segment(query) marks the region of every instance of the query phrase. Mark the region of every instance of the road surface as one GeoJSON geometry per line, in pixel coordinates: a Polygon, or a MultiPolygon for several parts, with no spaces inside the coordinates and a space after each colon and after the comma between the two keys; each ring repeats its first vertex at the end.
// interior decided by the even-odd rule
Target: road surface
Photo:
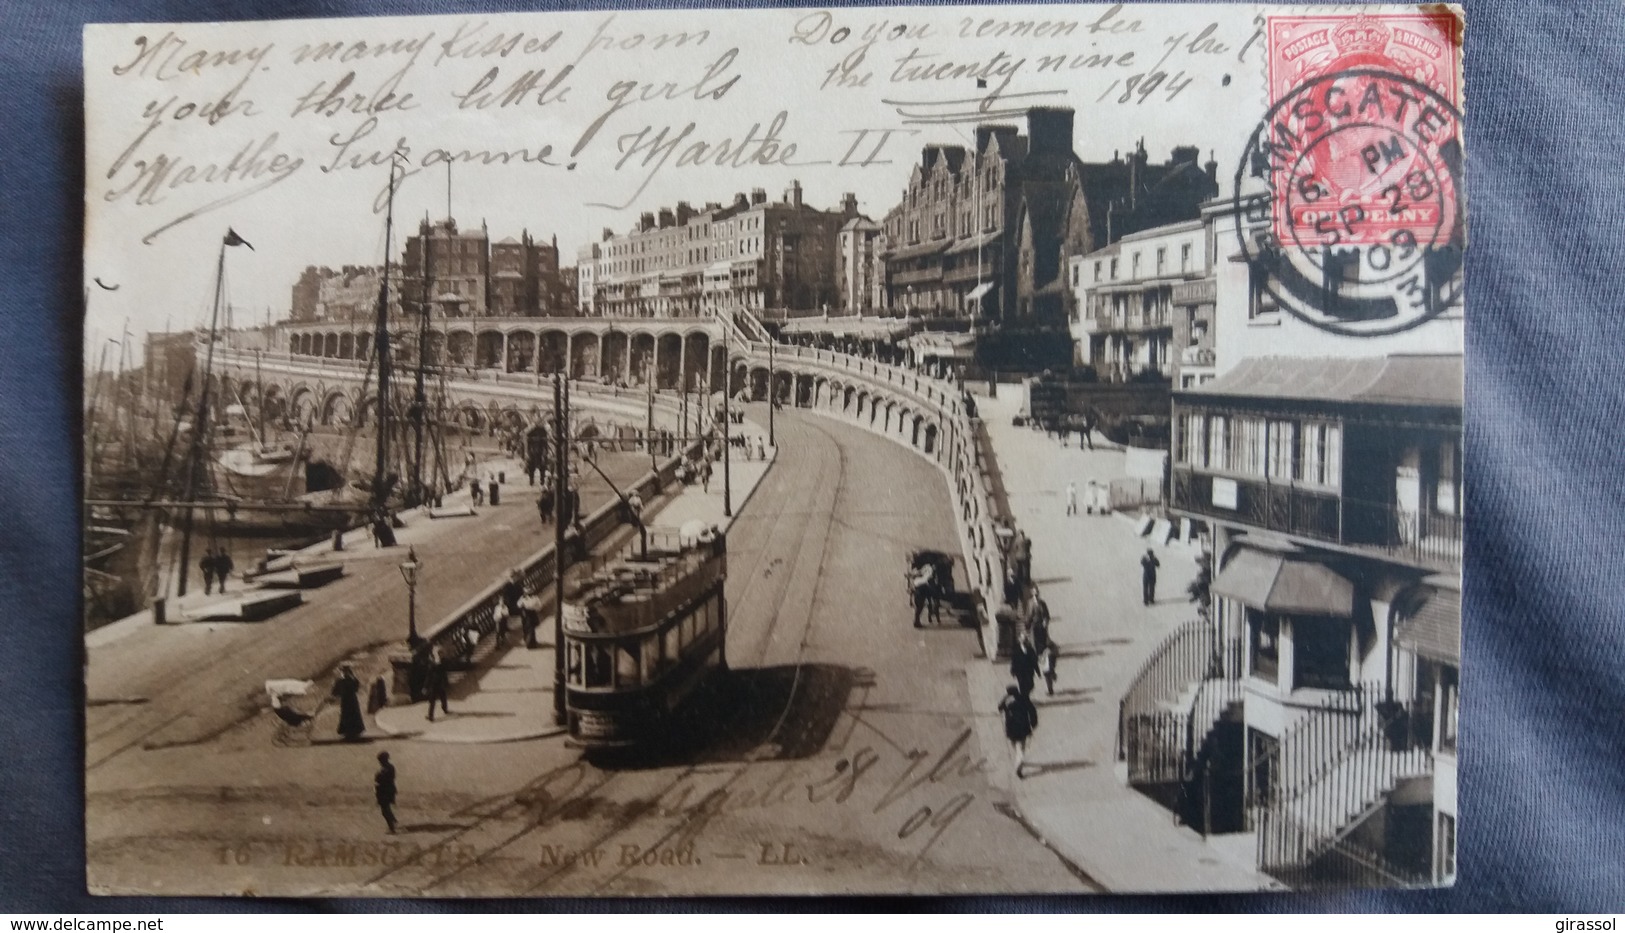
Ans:
{"type": "Polygon", "coordinates": [[[947,482],[935,467],[890,440],[819,416],[791,411],[778,414],[779,459],[742,511],[729,536],[730,666],[685,713],[680,750],[661,759],[594,763],[557,740],[461,747],[398,740],[282,749],[269,742],[274,728],[264,715],[195,747],[128,751],[88,776],[91,887],[104,892],[460,895],[959,892],[1088,890],[1089,882],[1038,841],[1009,812],[1001,771],[1008,770],[991,709],[967,690],[964,668],[978,663],[976,635],[969,627],[912,629],[903,576],[906,554],[918,546],[957,550],[947,482]],[[388,837],[372,800],[373,757],[389,749],[399,770],[401,835],[388,837]]]}

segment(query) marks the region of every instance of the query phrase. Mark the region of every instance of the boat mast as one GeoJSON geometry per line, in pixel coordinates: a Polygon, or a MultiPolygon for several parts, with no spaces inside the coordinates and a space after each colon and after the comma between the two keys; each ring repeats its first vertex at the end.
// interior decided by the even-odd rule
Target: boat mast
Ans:
{"type": "Polygon", "coordinates": [[[219,248],[216,279],[204,374],[192,434],[183,490],[182,533],[179,555],[179,570],[176,595],[183,598],[187,591],[191,544],[199,464],[206,452],[213,356],[218,327],[223,287],[224,258],[226,245],[238,237],[230,230],[219,248]]]}
{"type": "Polygon", "coordinates": [[[420,259],[423,264],[422,291],[420,307],[420,321],[412,413],[414,433],[414,448],[411,504],[420,504],[425,498],[423,482],[424,436],[426,414],[425,369],[426,347],[430,332],[429,325],[432,297],[432,253],[433,231],[432,225],[423,238],[423,247],[420,259]]]}
{"type": "Polygon", "coordinates": [[[375,354],[378,376],[375,471],[373,479],[373,505],[379,508],[384,506],[387,495],[385,484],[388,456],[388,424],[390,373],[388,323],[392,241],[393,201],[396,179],[396,162],[392,159],[389,167],[388,200],[386,211],[386,228],[384,269],[377,309],[375,336],[375,354]]]}

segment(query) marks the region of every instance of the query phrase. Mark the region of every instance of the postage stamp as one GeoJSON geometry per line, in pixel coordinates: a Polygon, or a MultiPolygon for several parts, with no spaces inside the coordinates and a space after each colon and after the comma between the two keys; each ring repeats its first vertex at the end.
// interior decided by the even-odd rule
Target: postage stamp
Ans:
{"type": "Polygon", "coordinates": [[[1284,305],[1312,317],[1323,326],[1375,335],[1408,328],[1448,307],[1456,296],[1465,231],[1460,95],[1461,22],[1447,9],[1400,13],[1269,17],[1267,28],[1267,85],[1269,109],[1250,142],[1237,173],[1239,199],[1242,179],[1268,182],[1247,194],[1250,214],[1259,214],[1267,203],[1270,236],[1261,241],[1254,226],[1241,245],[1269,276],[1284,305]]]}

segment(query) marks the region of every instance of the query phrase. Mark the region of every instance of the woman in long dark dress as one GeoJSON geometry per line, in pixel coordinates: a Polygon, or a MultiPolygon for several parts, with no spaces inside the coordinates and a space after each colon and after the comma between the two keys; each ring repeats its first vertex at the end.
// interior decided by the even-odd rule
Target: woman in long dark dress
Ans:
{"type": "Polygon", "coordinates": [[[349,665],[343,665],[333,687],[332,695],[340,700],[340,720],[336,731],[347,741],[356,741],[366,730],[361,708],[360,695],[363,689],[362,683],[349,665]]]}

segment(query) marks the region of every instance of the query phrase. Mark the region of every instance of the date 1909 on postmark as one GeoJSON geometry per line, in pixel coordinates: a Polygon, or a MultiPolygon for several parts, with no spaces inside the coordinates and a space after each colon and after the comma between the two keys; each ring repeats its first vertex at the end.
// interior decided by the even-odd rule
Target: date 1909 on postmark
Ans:
{"type": "Polygon", "coordinates": [[[1314,325],[1350,336],[1376,336],[1405,330],[1437,315],[1459,298],[1461,264],[1465,243],[1465,213],[1461,188],[1463,154],[1458,75],[1459,19],[1446,8],[1414,13],[1270,18],[1267,28],[1270,108],[1250,139],[1236,174],[1237,229],[1244,255],[1264,288],[1286,309],[1314,325]]]}

